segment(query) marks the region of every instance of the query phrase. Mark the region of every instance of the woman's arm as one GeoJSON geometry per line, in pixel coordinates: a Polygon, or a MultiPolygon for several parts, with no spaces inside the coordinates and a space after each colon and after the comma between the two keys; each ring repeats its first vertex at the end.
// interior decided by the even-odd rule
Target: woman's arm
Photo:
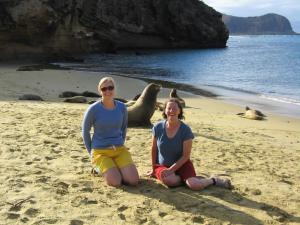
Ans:
{"type": "Polygon", "coordinates": [[[152,162],[152,166],[153,172],[155,167],[157,156],[157,141],[156,137],[152,136],[152,143],[151,154],[152,162]]]}
{"type": "Polygon", "coordinates": [[[93,123],[94,117],[94,115],[91,109],[92,108],[88,108],[86,112],[85,113],[84,118],[82,124],[82,133],[83,141],[87,150],[89,154],[90,156],[91,154],[91,138],[90,131],[93,123]]]}
{"type": "Polygon", "coordinates": [[[127,130],[128,120],[128,113],[127,108],[124,104],[124,112],[122,125],[121,130],[122,128],[122,136],[125,143],[127,130]]]}
{"type": "Polygon", "coordinates": [[[152,139],[151,154],[152,170],[148,172],[147,173],[148,176],[153,176],[154,174],[156,161],[157,155],[157,141],[155,137],[154,136],[153,134],[152,139]]]}

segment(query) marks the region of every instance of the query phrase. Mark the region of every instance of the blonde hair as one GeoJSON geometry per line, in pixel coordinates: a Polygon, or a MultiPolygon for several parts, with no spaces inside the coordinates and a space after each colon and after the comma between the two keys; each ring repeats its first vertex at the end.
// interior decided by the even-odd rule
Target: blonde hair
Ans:
{"type": "Polygon", "coordinates": [[[112,82],[113,86],[116,88],[115,82],[113,78],[111,77],[104,77],[99,81],[98,88],[98,92],[101,93],[101,85],[106,82],[112,82]]]}

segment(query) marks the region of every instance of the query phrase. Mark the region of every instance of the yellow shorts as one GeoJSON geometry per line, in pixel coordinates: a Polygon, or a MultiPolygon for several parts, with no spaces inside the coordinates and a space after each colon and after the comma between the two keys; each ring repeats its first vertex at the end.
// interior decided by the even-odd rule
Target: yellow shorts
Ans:
{"type": "Polygon", "coordinates": [[[93,149],[92,156],[92,163],[93,167],[99,168],[102,173],[104,173],[109,169],[114,167],[121,168],[133,164],[133,159],[132,161],[131,155],[125,146],[120,146],[113,148],[97,149],[93,149]]]}

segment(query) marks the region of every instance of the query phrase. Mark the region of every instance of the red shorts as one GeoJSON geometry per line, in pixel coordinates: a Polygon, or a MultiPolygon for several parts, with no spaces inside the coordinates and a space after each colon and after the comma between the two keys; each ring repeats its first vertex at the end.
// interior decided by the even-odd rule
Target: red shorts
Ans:
{"type": "MultiPolygon", "coordinates": [[[[179,176],[180,177],[182,181],[186,181],[187,179],[191,177],[195,177],[196,175],[196,173],[193,165],[191,161],[189,160],[184,164],[176,171],[175,170],[175,174],[179,176]]],[[[163,165],[156,164],[155,167],[155,174],[156,178],[162,181],[161,176],[162,171],[169,168],[163,165]]]]}

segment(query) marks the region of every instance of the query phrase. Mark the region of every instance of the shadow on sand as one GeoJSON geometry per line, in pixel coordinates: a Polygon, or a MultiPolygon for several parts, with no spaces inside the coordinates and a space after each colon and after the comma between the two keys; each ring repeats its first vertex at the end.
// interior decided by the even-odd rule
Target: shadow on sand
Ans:
{"type": "Polygon", "coordinates": [[[269,215],[278,222],[300,222],[300,218],[292,215],[277,207],[263,203],[257,202],[249,199],[236,192],[216,187],[211,187],[200,192],[193,191],[183,186],[175,188],[167,188],[153,179],[142,178],[138,187],[132,187],[124,186],[121,188],[125,191],[133,194],[142,195],[152,199],[157,199],[165,203],[174,207],[180,211],[190,213],[195,217],[201,220],[197,222],[205,222],[201,218],[203,216],[229,222],[233,224],[263,224],[264,222],[242,211],[234,209],[229,206],[231,204],[239,206],[263,211],[269,215]],[[207,197],[212,197],[220,199],[227,203],[223,204],[212,200],[207,197]]]}

